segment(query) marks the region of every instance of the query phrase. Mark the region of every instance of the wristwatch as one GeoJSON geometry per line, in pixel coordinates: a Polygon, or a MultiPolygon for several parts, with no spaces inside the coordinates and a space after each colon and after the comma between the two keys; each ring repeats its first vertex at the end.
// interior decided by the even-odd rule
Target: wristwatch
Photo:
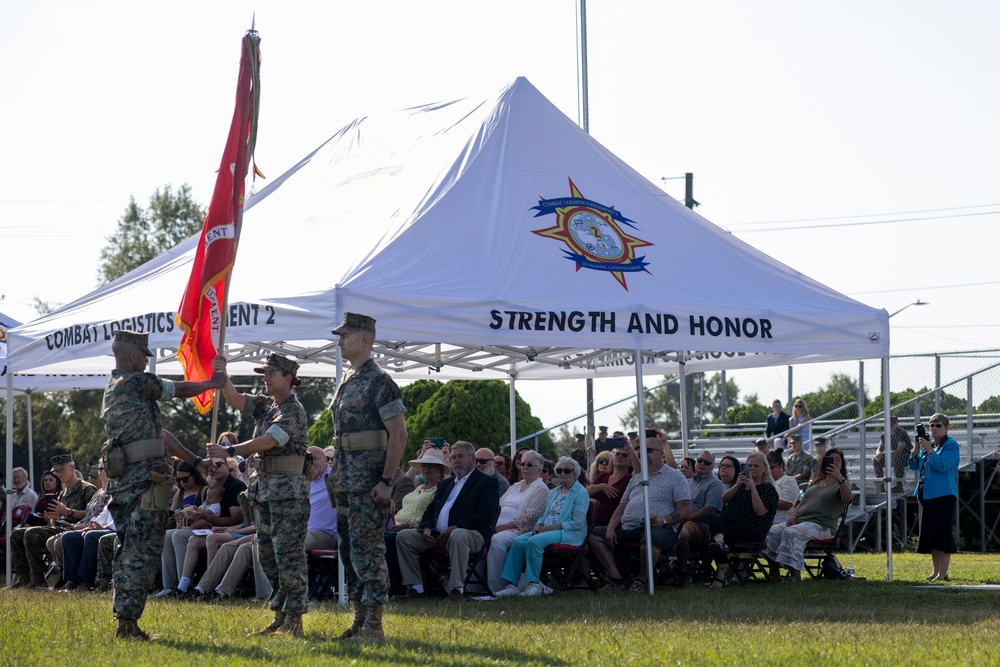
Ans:
{"type": "Polygon", "coordinates": [[[389,487],[391,488],[393,486],[394,480],[392,477],[383,477],[379,480],[385,484],[389,487]]]}
{"type": "Polygon", "coordinates": [[[229,457],[233,457],[235,454],[235,446],[233,445],[228,445],[226,449],[227,453],[229,457]]]}

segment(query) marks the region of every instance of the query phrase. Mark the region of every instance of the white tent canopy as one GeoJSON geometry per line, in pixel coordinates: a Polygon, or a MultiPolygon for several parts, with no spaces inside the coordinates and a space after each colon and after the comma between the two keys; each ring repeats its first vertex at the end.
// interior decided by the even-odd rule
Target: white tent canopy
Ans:
{"type": "MultiPolygon", "coordinates": [[[[101,388],[106,385],[108,377],[106,372],[102,374],[87,374],[83,375],[75,374],[16,374],[12,375],[13,393],[15,395],[38,391],[63,391],[101,388]]],[[[7,331],[19,325],[18,321],[0,312],[0,398],[5,398],[7,394],[7,346],[6,337],[7,331]]]]}
{"type": "MultiPolygon", "coordinates": [[[[567,378],[633,374],[635,350],[643,350],[645,373],[676,372],[678,359],[694,371],[888,355],[887,313],[858,303],[785,266],[735,238],[679,204],[587,135],[522,77],[492,97],[460,99],[356,119],[248,201],[231,292],[227,344],[237,373],[268,351],[280,350],[301,360],[304,375],[335,375],[330,329],[345,311],[368,313],[378,320],[377,358],[382,365],[405,376],[425,376],[432,367],[444,377],[567,378]]],[[[10,331],[10,368],[19,373],[106,373],[111,366],[110,337],[117,327],[151,332],[150,346],[161,350],[158,373],[180,372],[171,355],[182,335],[172,319],[191,266],[195,236],[137,270],[50,314],[10,331]]]]}

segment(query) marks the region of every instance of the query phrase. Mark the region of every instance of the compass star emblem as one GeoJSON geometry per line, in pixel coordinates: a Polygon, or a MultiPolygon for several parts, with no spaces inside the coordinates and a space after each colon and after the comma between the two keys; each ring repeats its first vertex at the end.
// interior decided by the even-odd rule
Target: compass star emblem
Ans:
{"type": "Polygon", "coordinates": [[[610,272],[623,288],[628,290],[625,274],[640,271],[649,273],[645,256],[636,256],[636,248],[654,245],[626,232],[622,227],[635,228],[635,223],[625,217],[612,206],[608,206],[586,199],[570,178],[570,196],[556,199],[540,199],[538,205],[530,209],[539,211],[535,216],[556,215],[555,226],[532,231],[532,233],[564,242],[569,248],[563,250],[567,258],[575,262],[577,272],[582,268],[610,272]]]}

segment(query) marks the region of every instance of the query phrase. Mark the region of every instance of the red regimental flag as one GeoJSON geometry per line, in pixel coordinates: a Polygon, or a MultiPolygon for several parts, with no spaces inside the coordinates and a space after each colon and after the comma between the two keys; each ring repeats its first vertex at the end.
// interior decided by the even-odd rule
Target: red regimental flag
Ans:
{"type": "MultiPolygon", "coordinates": [[[[212,362],[217,353],[224,324],[227,279],[234,265],[240,229],[247,171],[255,142],[259,83],[259,39],[255,32],[249,32],[243,40],[235,110],[215,186],[194,258],[192,270],[176,316],[176,322],[185,333],[177,353],[188,381],[204,381],[212,376],[212,362]]],[[[205,414],[211,409],[214,392],[209,391],[192,399],[200,413],[205,414]]]]}

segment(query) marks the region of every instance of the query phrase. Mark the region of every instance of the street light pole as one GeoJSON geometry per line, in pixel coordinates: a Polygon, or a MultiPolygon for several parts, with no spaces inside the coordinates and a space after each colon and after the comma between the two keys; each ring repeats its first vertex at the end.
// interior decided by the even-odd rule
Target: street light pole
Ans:
{"type": "Polygon", "coordinates": [[[929,302],[924,302],[919,299],[918,300],[909,304],[890,314],[887,318],[891,318],[912,306],[922,306],[929,305],[929,302]]]}

